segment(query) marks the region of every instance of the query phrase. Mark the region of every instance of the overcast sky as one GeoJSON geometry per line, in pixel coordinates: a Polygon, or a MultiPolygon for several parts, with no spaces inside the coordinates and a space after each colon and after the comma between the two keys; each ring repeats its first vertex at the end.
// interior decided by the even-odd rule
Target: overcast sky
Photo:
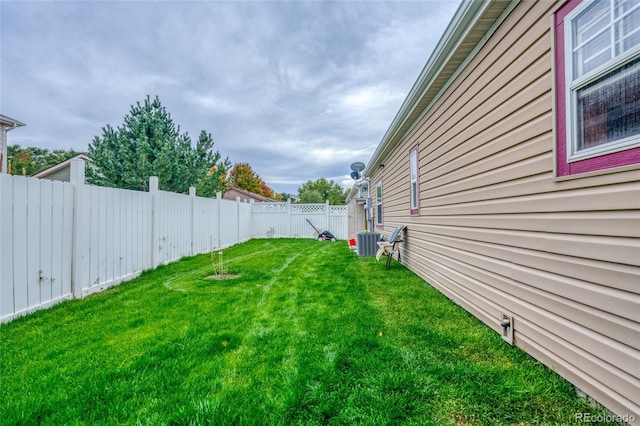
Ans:
{"type": "Polygon", "coordinates": [[[174,121],[195,142],[202,129],[212,133],[216,149],[233,163],[247,162],[275,192],[295,193],[304,182],[324,177],[348,186],[351,162],[369,160],[459,5],[459,0],[382,2],[374,1],[20,1],[0,0],[0,113],[27,124],[8,133],[8,143],[14,145],[84,151],[106,124],[118,127],[134,102],[158,95],[174,121]]]}

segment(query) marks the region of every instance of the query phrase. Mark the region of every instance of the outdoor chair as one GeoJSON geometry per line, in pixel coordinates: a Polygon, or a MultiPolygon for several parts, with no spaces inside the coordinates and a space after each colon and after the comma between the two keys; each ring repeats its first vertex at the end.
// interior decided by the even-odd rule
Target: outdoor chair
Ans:
{"type": "Polygon", "coordinates": [[[382,241],[378,242],[378,249],[376,255],[376,260],[379,261],[382,256],[387,256],[386,268],[389,269],[392,257],[397,251],[399,264],[401,261],[400,244],[403,240],[404,233],[407,228],[405,225],[399,225],[393,232],[390,237],[389,241],[382,241]]]}

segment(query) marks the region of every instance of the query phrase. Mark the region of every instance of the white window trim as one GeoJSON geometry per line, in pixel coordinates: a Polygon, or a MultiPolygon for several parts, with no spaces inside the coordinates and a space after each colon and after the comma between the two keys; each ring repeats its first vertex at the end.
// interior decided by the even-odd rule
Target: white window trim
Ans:
{"type": "Polygon", "coordinates": [[[419,200],[418,177],[418,151],[417,147],[413,147],[410,152],[410,210],[415,211],[419,209],[419,200]]]}
{"type": "Polygon", "coordinates": [[[588,7],[593,3],[585,1],[568,14],[564,19],[565,88],[566,128],[566,142],[567,162],[573,162],[583,160],[640,146],[640,135],[636,135],[617,141],[578,151],[575,146],[574,138],[578,131],[577,106],[577,89],[591,83],[638,58],[640,54],[640,46],[613,58],[607,64],[588,73],[574,80],[572,21],[588,7]]]}
{"type": "Polygon", "coordinates": [[[376,183],[376,225],[383,225],[383,215],[378,213],[382,211],[382,206],[383,202],[382,198],[382,180],[381,180],[376,183]],[[377,195],[380,194],[380,196],[377,195]],[[379,192],[378,190],[379,187],[379,192]]]}

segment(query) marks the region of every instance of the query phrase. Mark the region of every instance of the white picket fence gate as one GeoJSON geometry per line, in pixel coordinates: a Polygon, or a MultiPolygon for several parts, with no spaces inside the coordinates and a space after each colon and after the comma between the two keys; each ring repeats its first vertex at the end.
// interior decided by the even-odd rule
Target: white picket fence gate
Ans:
{"type": "Polygon", "coordinates": [[[189,195],[159,191],[157,178],[151,177],[149,193],[86,185],[84,181],[84,161],[72,160],[71,183],[0,174],[0,323],[24,314],[48,307],[63,300],[83,297],[137,276],[144,270],[188,256],[226,247],[255,238],[273,238],[288,237],[315,238],[315,232],[306,218],[319,230],[329,230],[339,239],[347,239],[347,207],[324,204],[250,203],[213,198],[197,197],[193,188],[189,195]]]}

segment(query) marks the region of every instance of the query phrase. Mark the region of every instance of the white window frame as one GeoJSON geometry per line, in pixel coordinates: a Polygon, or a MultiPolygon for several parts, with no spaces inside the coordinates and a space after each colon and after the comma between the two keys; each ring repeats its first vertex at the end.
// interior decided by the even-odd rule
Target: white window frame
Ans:
{"type": "Polygon", "coordinates": [[[376,184],[376,225],[381,226],[383,225],[383,215],[382,184],[382,178],[376,184]]]}
{"type": "MultiPolygon", "coordinates": [[[[640,46],[636,46],[621,54],[616,55],[616,37],[615,24],[626,16],[640,7],[640,3],[626,12],[624,16],[614,18],[610,23],[607,29],[611,34],[611,42],[609,48],[613,50],[611,60],[599,67],[574,79],[574,51],[580,48],[580,46],[574,47],[573,30],[573,21],[595,2],[585,1],[568,14],[565,18],[564,23],[565,51],[564,49],[565,61],[566,136],[567,161],[572,162],[595,157],[635,147],[640,147],[640,135],[635,135],[616,141],[599,145],[594,147],[578,150],[576,145],[579,121],[577,115],[577,94],[578,90],[606,76],[621,67],[637,59],[640,55],[640,46]]],[[[610,2],[610,16],[613,16],[614,0],[600,0],[610,2]]]]}
{"type": "Polygon", "coordinates": [[[410,208],[411,214],[415,215],[419,213],[419,179],[418,150],[418,144],[410,150],[410,208]]]}

